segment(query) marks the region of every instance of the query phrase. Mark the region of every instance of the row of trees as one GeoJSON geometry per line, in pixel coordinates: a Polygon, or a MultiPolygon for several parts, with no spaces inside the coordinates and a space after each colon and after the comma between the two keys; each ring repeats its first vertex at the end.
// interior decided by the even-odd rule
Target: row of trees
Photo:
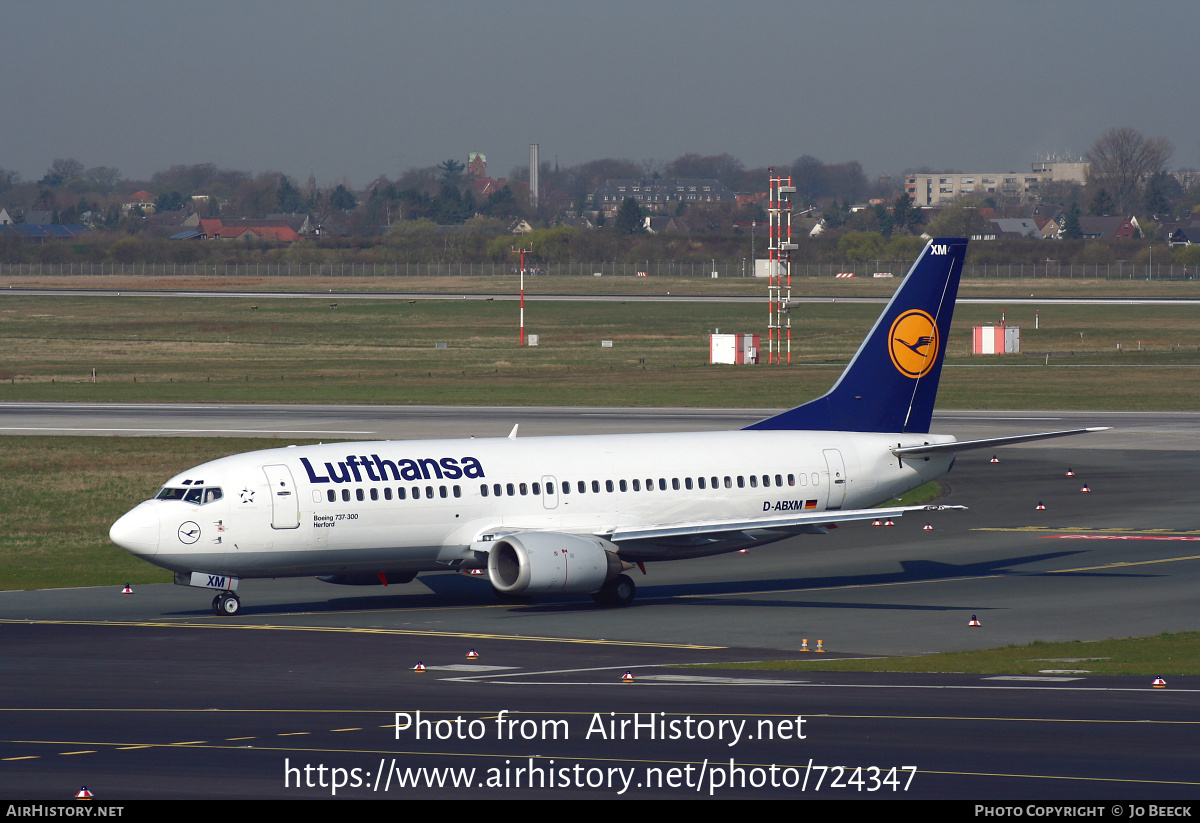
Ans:
{"type": "MultiPolygon", "coordinates": [[[[402,221],[382,236],[321,237],[288,244],[252,241],[219,242],[175,241],[159,238],[99,232],[75,240],[35,244],[0,237],[0,262],[60,264],[115,263],[195,264],[217,266],[228,264],[291,264],[295,265],[441,263],[496,263],[500,272],[516,266],[513,245],[532,249],[528,264],[669,261],[685,264],[750,259],[752,243],[748,226],[733,234],[695,235],[654,235],[588,231],[566,226],[539,229],[515,239],[493,220],[477,217],[452,232],[428,220],[402,221]]],[[[1023,240],[1000,240],[970,244],[968,262],[1043,264],[1049,256],[1064,265],[1074,263],[1147,262],[1153,248],[1153,260],[1165,264],[1200,265],[1200,245],[1173,249],[1149,240],[1122,241],[1074,240],[1035,242],[1023,240]]],[[[798,237],[793,259],[798,265],[912,260],[925,242],[918,236],[894,234],[887,238],[877,230],[849,230],[816,238],[798,237]]],[[[767,242],[763,226],[753,241],[760,257],[767,242]]]]}
{"type": "MultiPolygon", "coordinates": [[[[51,211],[60,222],[85,222],[95,227],[135,233],[144,225],[136,211],[131,218],[119,207],[131,192],[143,188],[155,194],[158,211],[197,210],[203,216],[263,217],[276,213],[308,213],[342,234],[377,234],[399,224],[425,220],[441,225],[462,225],[486,217],[482,225],[495,227],[521,217],[536,226],[552,225],[564,214],[580,214],[588,209],[587,195],[609,178],[711,178],[738,192],[763,192],[770,169],[747,168],[734,156],[685,154],[670,161],[602,159],[562,168],[547,161],[539,170],[540,191],[536,207],[528,196],[529,167],[514,168],[506,181],[493,185],[486,196],[477,195],[476,181],[454,158],[434,166],[408,169],[393,180],[383,175],[358,192],[344,181],[320,186],[312,175],[303,183],[279,172],[252,173],[218,167],[211,163],[172,166],[144,181],[125,180],[114,167],[87,168],[75,159],[56,159],[37,182],[22,181],[17,173],[0,167],[0,202],[15,218],[32,209],[51,211]]],[[[1092,171],[1085,185],[1057,182],[1042,187],[1040,200],[1071,208],[1071,213],[1157,215],[1186,213],[1200,205],[1200,185],[1186,189],[1166,169],[1174,150],[1165,138],[1148,138],[1131,128],[1106,131],[1086,153],[1092,171]]],[[[837,234],[866,231],[888,238],[923,232],[928,213],[915,210],[889,177],[870,182],[857,161],[829,164],[805,154],[788,165],[775,166],[774,173],[791,176],[797,192],[792,201],[799,209],[815,204],[828,230],[837,234]],[[851,205],[876,200],[872,208],[851,211],[851,205]]],[[[693,235],[735,235],[751,222],[766,219],[761,206],[680,203],[676,210],[693,235]]],[[[1029,215],[1029,202],[991,197],[963,201],[967,205],[992,208],[997,216],[1014,217],[1029,215]]],[[[630,202],[608,227],[626,234],[637,234],[643,217],[630,202]]]]}

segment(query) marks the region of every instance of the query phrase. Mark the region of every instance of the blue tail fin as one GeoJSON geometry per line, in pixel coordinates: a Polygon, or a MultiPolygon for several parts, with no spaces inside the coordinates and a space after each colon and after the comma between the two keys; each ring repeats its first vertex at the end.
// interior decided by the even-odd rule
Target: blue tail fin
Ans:
{"type": "Polygon", "coordinates": [[[915,263],[834,387],[822,397],[745,428],[755,430],[817,430],[871,432],[928,432],[949,333],[966,247],[967,239],[932,239],[915,263]]]}

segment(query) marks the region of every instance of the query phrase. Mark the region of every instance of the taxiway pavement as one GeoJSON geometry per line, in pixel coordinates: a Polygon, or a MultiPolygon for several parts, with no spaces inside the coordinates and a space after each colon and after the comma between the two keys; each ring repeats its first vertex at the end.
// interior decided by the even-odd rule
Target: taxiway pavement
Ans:
{"type": "MultiPolygon", "coordinates": [[[[797,657],[800,640],[822,640],[829,656],[908,654],[1063,639],[1101,639],[1194,629],[1200,622],[1200,513],[1196,509],[1198,415],[943,412],[934,425],[964,438],[1101,424],[1117,430],[1029,446],[962,454],[950,475],[947,501],[969,510],[904,517],[891,529],[861,523],[739,554],[648,566],[633,607],[601,611],[583,596],[498,604],[485,580],[455,574],[427,575],[391,590],[339,588],[314,581],[245,581],[241,616],[215,617],[203,592],[170,586],[0,593],[0,798],[66,798],[84,784],[101,797],[329,797],[340,774],[338,797],[712,797],[1193,798],[1200,794],[1200,755],[1192,743],[1200,712],[1200,678],[1171,678],[1166,690],[1151,689],[1149,677],[1096,677],[1083,661],[1050,661],[1038,680],[967,676],[861,675],[674,668],[672,664],[797,657]],[[680,736],[632,739],[603,731],[609,721],[676,721],[680,736]],[[395,731],[395,715],[419,711],[450,737],[417,740],[413,730],[395,731]],[[716,735],[747,721],[737,742],[716,735]],[[523,723],[501,734],[500,712],[523,723]],[[450,733],[457,726],[481,733],[475,740],[450,733]]],[[[422,410],[268,407],[111,410],[135,428],[218,428],[363,430],[363,438],[505,433],[517,421],[522,433],[725,428],[759,417],[756,411],[474,409],[422,410]]],[[[33,409],[43,425],[65,422],[33,409]]],[[[0,412],[6,426],[16,412],[9,403],[0,412]]],[[[97,427],[113,423],[81,409],[97,427]]]]}

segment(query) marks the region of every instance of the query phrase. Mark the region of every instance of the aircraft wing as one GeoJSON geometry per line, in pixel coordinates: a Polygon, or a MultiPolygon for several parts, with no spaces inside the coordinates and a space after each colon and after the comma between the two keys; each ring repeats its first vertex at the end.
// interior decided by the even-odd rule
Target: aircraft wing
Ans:
{"type": "Polygon", "coordinates": [[[700,537],[755,530],[787,529],[806,526],[816,526],[860,520],[870,520],[902,516],[907,511],[965,510],[966,506],[919,505],[914,506],[886,507],[863,509],[797,512],[785,515],[767,516],[749,519],[693,521],[647,527],[619,527],[612,531],[597,535],[616,543],[638,540],[652,540],[671,537],[691,536],[700,537]]]}
{"type": "Polygon", "coordinates": [[[1092,427],[1079,429],[992,438],[944,443],[892,448],[890,452],[898,457],[947,453],[1014,444],[1018,443],[1101,431],[1110,430],[1112,427],[1092,427]]]}

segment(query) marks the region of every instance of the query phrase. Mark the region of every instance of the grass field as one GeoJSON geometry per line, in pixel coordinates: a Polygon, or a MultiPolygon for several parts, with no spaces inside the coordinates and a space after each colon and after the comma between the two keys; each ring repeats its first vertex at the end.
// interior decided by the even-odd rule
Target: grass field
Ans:
{"type": "MultiPolygon", "coordinates": [[[[787,407],[822,393],[836,378],[879,313],[879,305],[840,303],[798,304],[792,311],[792,367],[708,366],[709,331],[763,331],[765,305],[712,303],[565,302],[535,303],[526,308],[527,331],[541,336],[539,347],[517,347],[517,308],[513,303],[440,299],[405,301],[128,297],[124,298],[6,296],[0,303],[0,400],[307,402],[787,407]]],[[[1022,355],[974,357],[969,354],[971,326],[1000,321],[998,306],[961,305],[956,313],[939,403],[941,407],[1010,408],[1192,409],[1200,384],[1200,325],[1191,306],[1016,306],[1006,312],[1007,323],[1022,326],[1022,355]],[[1040,310],[1040,329],[1033,329],[1034,309],[1040,310]]]]}
{"type": "Polygon", "coordinates": [[[1143,675],[1149,678],[1200,674],[1200,631],[1141,638],[1114,639],[1087,642],[1077,641],[1050,643],[1038,641],[1024,646],[1011,646],[989,650],[904,657],[838,660],[825,658],[812,652],[797,660],[734,664],[715,664],[704,668],[806,671],[921,672],[1036,675],[1040,673],[1072,671],[1101,675],[1143,675]]]}
{"type": "MultiPolygon", "coordinates": [[[[343,292],[470,294],[518,294],[520,278],[512,273],[493,276],[325,277],[185,276],[109,275],[85,276],[0,276],[0,290],[35,288],[57,289],[243,291],[288,293],[305,292],[330,293],[343,292]]],[[[1146,280],[1142,279],[969,277],[965,276],[960,287],[960,297],[1036,297],[1175,298],[1200,298],[1200,280],[1146,280]]],[[[712,295],[766,297],[767,280],[753,277],[688,277],[656,276],[644,278],[632,276],[554,276],[525,277],[525,290],[530,297],[541,294],[712,295]]],[[[885,279],[862,277],[847,279],[797,276],[793,278],[793,296],[868,297],[890,296],[899,284],[904,270],[896,267],[896,277],[885,279]]]]}
{"type": "Polygon", "coordinates": [[[108,540],[108,529],[115,520],[134,505],[153,496],[164,480],[189,466],[246,449],[279,447],[279,440],[197,438],[5,437],[0,455],[0,518],[6,527],[0,533],[0,590],[132,583],[171,582],[171,574],[121,550],[108,540]]]}

